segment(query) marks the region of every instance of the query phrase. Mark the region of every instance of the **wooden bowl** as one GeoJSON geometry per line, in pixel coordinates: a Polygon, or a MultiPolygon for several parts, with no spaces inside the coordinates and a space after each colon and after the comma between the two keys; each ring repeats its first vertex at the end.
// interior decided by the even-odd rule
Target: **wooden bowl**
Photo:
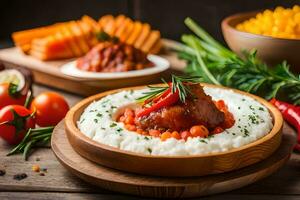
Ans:
{"type": "MultiPolygon", "coordinates": [[[[123,150],[103,144],[97,142],[84,135],[77,127],[76,123],[87,106],[92,102],[100,99],[110,94],[129,89],[141,89],[146,86],[140,86],[110,91],[106,92],[86,98],[70,109],[65,118],[65,128],[68,139],[74,150],[82,156],[101,165],[123,171],[147,175],[161,176],[182,177],[198,176],[221,173],[230,171],[254,164],[265,159],[269,156],[279,147],[281,140],[283,121],[281,114],[273,105],[261,98],[247,93],[236,90],[233,91],[241,94],[252,97],[268,108],[273,118],[273,128],[266,136],[254,142],[241,147],[230,150],[225,152],[191,156],[153,156],[140,154],[123,150]]],[[[207,87],[221,87],[208,84],[202,84],[207,87]]]]}
{"type": "Polygon", "coordinates": [[[230,48],[235,52],[241,56],[243,50],[248,50],[257,49],[258,57],[270,65],[276,65],[282,63],[285,59],[291,67],[291,70],[295,72],[300,72],[300,58],[299,54],[300,50],[300,40],[292,39],[286,39],[276,38],[240,31],[235,28],[236,25],[252,17],[255,17],[258,12],[250,12],[246,13],[242,13],[233,15],[226,18],[222,21],[222,30],[225,40],[230,48]]]}

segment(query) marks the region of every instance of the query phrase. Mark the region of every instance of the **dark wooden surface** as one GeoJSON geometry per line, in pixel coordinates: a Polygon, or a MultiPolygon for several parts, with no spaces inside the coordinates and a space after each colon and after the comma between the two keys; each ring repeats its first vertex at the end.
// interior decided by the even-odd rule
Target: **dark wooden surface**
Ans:
{"type": "MultiPolygon", "coordinates": [[[[179,40],[182,33],[189,32],[182,21],[189,16],[196,20],[202,26],[215,37],[219,40],[222,40],[220,25],[221,20],[225,17],[238,12],[257,10],[268,8],[273,8],[279,5],[289,7],[296,4],[300,4],[299,0],[232,0],[163,0],[79,0],[48,0],[44,1],[32,0],[1,0],[0,9],[0,39],[9,40],[11,32],[50,24],[55,22],[62,21],[72,20],[80,18],[82,15],[87,14],[95,18],[98,18],[103,15],[108,14],[116,15],[121,13],[140,20],[149,22],[155,28],[160,30],[163,37],[173,39],[179,40]]],[[[3,47],[7,47],[6,43],[2,43],[3,47]]]]}
{"type": "MultiPolygon", "coordinates": [[[[119,194],[94,187],[82,181],[64,169],[56,159],[51,150],[52,149],[44,148],[35,151],[28,161],[24,161],[21,155],[17,155],[9,157],[5,156],[10,147],[6,145],[0,139],[0,169],[6,169],[6,175],[0,177],[0,199],[87,199],[141,199],[136,197],[119,194]],[[46,167],[48,170],[44,177],[31,170],[33,164],[37,164],[41,167],[46,167]],[[28,178],[20,181],[14,180],[12,176],[18,173],[28,173],[28,178]],[[41,161],[35,161],[38,157],[41,161]]],[[[211,199],[216,200],[231,199],[235,200],[240,199],[256,199],[278,200],[281,199],[300,199],[300,155],[293,154],[289,162],[284,167],[274,174],[256,183],[238,190],[223,194],[202,198],[200,199],[211,199]]],[[[83,98],[65,93],[62,93],[72,105],[83,98]]],[[[35,95],[45,90],[50,89],[42,86],[34,86],[35,95]]]]}

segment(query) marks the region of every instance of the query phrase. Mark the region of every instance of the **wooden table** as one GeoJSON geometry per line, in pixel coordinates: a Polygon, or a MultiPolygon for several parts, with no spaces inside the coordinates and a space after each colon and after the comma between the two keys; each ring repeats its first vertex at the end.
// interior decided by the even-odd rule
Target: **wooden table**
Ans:
{"type": "MultiPolygon", "coordinates": [[[[6,173],[4,176],[0,176],[0,199],[76,199],[140,199],[140,198],[111,192],[90,185],[82,181],[64,169],[56,159],[50,148],[45,148],[39,149],[32,154],[28,161],[24,161],[21,155],[16,155],[8,157],[6,155],[10,148],[0,140],[0,169],[5,169],[6,173]],[[43,176],[36,172],[32,172],[32,165],[37,164],[41,167],[47,168],[47,173],[43,176]],[[29,176],[27,178],[19,181],[12,178],[17,173],[25,173],[29,176]]],[[[272,176],[265,179],[254,184],[241,189],[226,193],[200,199],[205,199],[221,200],[228,199],[234,200],[243,199],[270,199],[274,200],[289,199],[300,199],[300,155],[293,154],[290,160],[285,166],[272,176]]],[[[57,91],[66,97],[71,106],[83,98],[65,92],[57,91]]],[[[34,94],[50,89],[43,86],[34,85],[34,94]]]]}

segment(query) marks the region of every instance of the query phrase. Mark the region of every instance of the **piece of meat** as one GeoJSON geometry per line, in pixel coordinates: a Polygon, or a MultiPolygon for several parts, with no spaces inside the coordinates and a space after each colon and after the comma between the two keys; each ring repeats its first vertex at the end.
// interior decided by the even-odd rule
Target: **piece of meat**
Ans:
{"type": "Polygon", "coordinates": [[[147,54],[136,48],[127,44],[123,43],[118,43],[116,44],[112,42],[103,42],[98,44],[89,51],[86,55],[82,57],[77,60],[77,68],[81,70],[95,72],[123,72],[151,67],[153,66],[153,63],[147,58],[147,54]]]}
{"type": "Polygon", "coordinates": [[[203,125],[211,130],[221,124],[224,120],[224,113],[218,110],[211,98],[211,97],[205,94],[202,87],[198,84],[190,86],[191,92],[194,96],[189,96],[185,103],[178,103],[178,104],[160,109],[159,111],[153,112],[148,116],[140,118],[136,118],[135,122],[139,128],[146,130],[153,129],[159,129],[177,131],[186,130],[190,128],[194,125],[203,125]]]}

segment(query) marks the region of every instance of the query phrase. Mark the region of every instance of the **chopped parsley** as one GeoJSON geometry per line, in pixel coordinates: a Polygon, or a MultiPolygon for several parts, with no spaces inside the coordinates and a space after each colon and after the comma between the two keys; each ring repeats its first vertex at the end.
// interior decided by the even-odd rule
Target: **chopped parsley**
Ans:
{"type": "Polygon", "coordinates": [[[97,117],[101,117],[104,116],[100,113],[97,113],[96,115],[97,117]]]}
{"type": "Polygon", "coordinates": [[[152,149],[151,148],[147,148],[147,151],[151,154],[152,153],[152,149]]]}
{"type": "Polygon", "coordinates": [[[85,120],[85,118],[83,118],[80,122],[80,124],[84,122],[85,120]]]}
{"type": "Polygon", "coordinates": [[[263,107],[259,107],[259,110],[264,111],[264,108],[263,107]]]}
{"type": "Polygon", "coordinates": [[[119,132],[123,131],[123,129],[119,127],[116,131],[119,132]]]}
{"type": "Polygon", "coordinates": [[[111,108],[112,109],[118,108],[117,107],[112,105],[111,108]]]}
{"type": "Polygon", "coordinates": [[[151,140],[146,136],[143,138],[146,140],[151,140]]]}
{"type": "Polygon", "coordinates": [[[208,144],[207,141],[206,141],[202,139],[198,139],[200,140],[198,141],[203,143],[208,144]]]}
{"type": "Polygon", "coordinates": [[[248,107],[252,110],[254,110],[253,106],[251,105],[248,107]]]}
{"type": "Polygon", "coordinates": [[[98,123],[98,119],[94,119],[94,122],[97,123],[98,123]]]}
{"type": "Polygon", "coordinates": [[[110,127],[114,127],[118,125],[116,123],[112,123],[111,125],[110,123],[110,127]]]}
{"type": "Polygon", "coordinates": [[[257,116],[253,115],[248,115],[248,117],[252,124],[259,124],[259,121],[257,116]]]}
{"type": "Polygon", "coordinates": [[[241,109],[240,105],[238,108],[239,109],[241,109]]]}
{"type": "Polygon", "coordinates": [[[244,131],[244,137],[245,137],[249,136],[249,132],[248,129],[245,128],[244,131]]]}

